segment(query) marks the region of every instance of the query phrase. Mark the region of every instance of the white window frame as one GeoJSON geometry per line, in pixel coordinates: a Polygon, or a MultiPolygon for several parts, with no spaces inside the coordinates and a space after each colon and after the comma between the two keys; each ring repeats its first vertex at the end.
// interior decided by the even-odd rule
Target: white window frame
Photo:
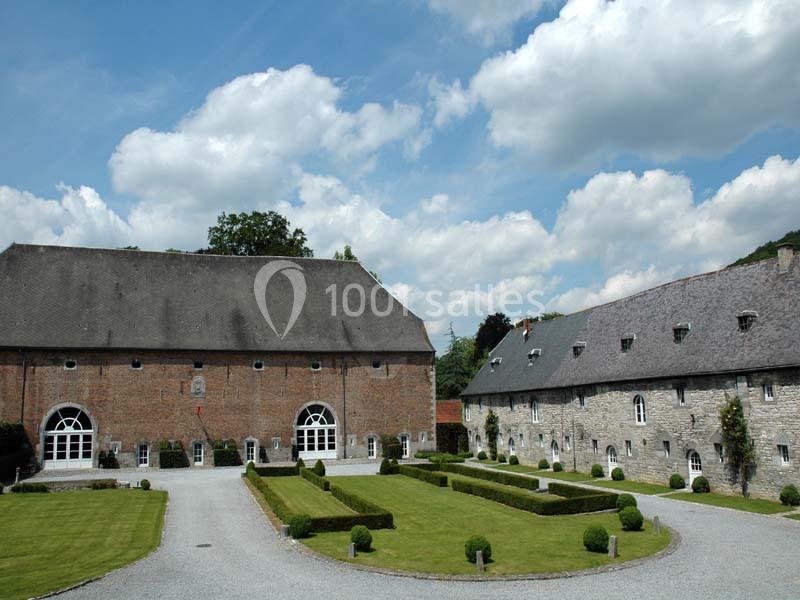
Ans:
{"type": "Polygon", "coordinates": [[[593,454],[598,454],[599,452],[599,447],[598,440],[596,439],[592,439],[592,448],[593,454]]]}
{"type": "Polygon", "coordinates": [[[780,458],[780,462],[781,466],[788,466],[790,463],[790,458],[788,445],[782,444],[778,444],[778,453],[780,458]]]}
{"type": "Polygon", "coordinates": [[[273,450],[279,450],[280,448],[280,439],[276,438],[277,439],[273,439],[272,446],[273,450]]]}
{"type": "Polygon", "coordinates": [[[632,455],[632,441],[630,440],[625,440],[625,446],[626,456],[631,457],[632,455]]]}
{"type": "Polygon", "coordinates": [[[471,421],[471,407],[469,401],[466,401],[464,405],[464,413],[466,423],[471,421]]]}
{"type": "Polygon", "coordinates": [[[257,456],[257,445],[255,440],[245,440],[245,463],[251,462],[255,463],[257,456]],[[251,451],[252,449],[252,458],[250,457],[251,451]]]}
{"type": "Polygon", "coordinates": [[[544,435],[540,433],[539,436],[539,445],[542,449],[543,448],[545,447],[544,440],[544,435]]]}
{"type": "Polygon", "coordinates": [[[764,400],[770,402],[774,401],[774,386],[770,383],[766,383],[762,385],[762,388],[764,396],[764,400]]]}
{"type": "Polygon", "coordinates": [[[420,443],[423,444],[427,443],[427,432],[420,432],[420,443]]]}
{"type": "Polygon", "coordinates": [[[533,399],[531,402],[531,418],[533,423],[539,423],[539,403],[537,399],[533,399]]]}
{"type": "Polygon", "coordinates": [[[377,455],[377,444],[375,436],[368,436],[367,441],[368,459],[372,460],[376,459],[377,455]]]}
{"type": "Polygon", "coordinates": [[[519,434],[520,444],[520,446],[521,448],[525,448],[525,442],[524,435],[521,431],[519,434]]]}
{"type": "Polygon", "coordinates": [[[634,404],[635,420],[637,425],[646,425],[646,405],[645,400],[643,396],[638,393],[634,398],[634,404]]]}
{"type": "Polygon", "coordinates": [[[192,460],[194,466],[202,466],[204,463],[204,446],[202,442],[194,442],[192,446],[192,460]],[[198,448],[199,450],[199,462],[198,459],[198,448]]]}
{"type": "Polygon", "coordinates": [[[678,406],[682,407],[686,406],[686,386],[683,384],[678,384],[676,387],[676,391],[678,403],[678,406]]]}
{"type": "Polygon", "coordinates": [[[147,444],[138,444],[137,449],[137,467],[150,467],[150,446],[147,444]]]}
{"type": "Polygon", "coordinates": [[[565,435],[564,439],[565,443],[565,451],[570,451],[571,449],[571,440],[569,435],[565,435]]]}
{"type": "Polygon", "coordinates": [[[663,450],[665,459],[669,459],[671,454],[670,441],[666,440],[663,440],[662,443],[663,450]]]}
{"type": "Polygon", "coordinates": [[[714,443],[714,446],[715,454],[717,457],[719,463],[724,463],[724,446],[720,443],[714,443]]]}
{"type": "Polygon", "coordinates": [[[577,395],[578,395],[578,400],[580,409],[581,408],[585,408],[586,404],[585,399],[585,394],[583,391],[579,391],[577,395]]]}
{"type": "Polygon", "coordinates": [[[400,439],[402,454],[401,458],[409,458],[410,454],[409,436],[405,434],[401,434],[399,437],[400,439]]]}

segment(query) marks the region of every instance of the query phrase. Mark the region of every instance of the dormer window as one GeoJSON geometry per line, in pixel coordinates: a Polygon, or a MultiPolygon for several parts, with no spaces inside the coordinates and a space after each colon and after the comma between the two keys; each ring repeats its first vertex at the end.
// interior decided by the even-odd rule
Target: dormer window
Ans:
{"type": "Polygon", "coordinates": [[[757,312],[750,310],[745,310],[740,313],[737,317],[739,331],[746,332],[750,330],[754,324],[758,316],[757,312]]]}
{"type": "Polygon", "coordinates": [[[321,371],[322,367],[322,365],[320,361],[312,361],[311,364],[311,370],[314,371],[321,371]]]}
{"type": "Polygon", "coordinates": [[[674,340],[675,344],[681,344],[689,333],[691,329],[691,324],[687,322],[688,323],[679,323],[673,328],[674,340]]]}
{"type": "Polygon", "coordinates": [[[68,359],[64,361],[64,369],[67,370],[76,370],[78,365],[77,366],[77,361],[72,359],[68,359]]]}
{"type": "Polygon", "coordinates": [[[263,371],[264,369],[264,362],[261,360],[254,360],[252,364],[253,370],[258,371],[263,371]]]}
{"type": "Polygon", "coordinates": [[[133,359],[131,362],[130,368],[133,370],[142,370],[143,368],[142,361],[139,359],[133,359]]]}
{"type": "Polygon", "coordinates": [[[573,356],[577,358],[578,357],[582,354],[586,346],[586,342],[576,342],[573,346],[572,348],[573,352],[573,356]]]}
{"type": "Polygon", "coordinates": [[[498,367],[501,363],[502,361],[502,357],[495,357],[497,358],[492,358],[490,361],[490,368],[493,370],[498,367]]]}
{"type": "Polygon", "coordinates": [[[381,361],[377,360],[373,360],[372,363],[372,368],[376,370],[380,369],[382,365],[381,361]]]}
{"type": "Polygon", "coordinates": [[[542,349],[536,348],[534,348],[529,351],[527,355],[529,361],[529,365],[532,365],[534,360],[542,354],[542,349]]]}
{"type": "Polygon", "coordinates": [[[204,363],[201,361],[195,361],[193,364],[193,369],[196,370],[202,370],[204,367],[204,363]]]}
{"type": "Polygon", "coordinates": [[[629,352],[632,348],[635,338],[635,334],[627,334],[621,338],[621,351],[625,353],[629,352]]]}

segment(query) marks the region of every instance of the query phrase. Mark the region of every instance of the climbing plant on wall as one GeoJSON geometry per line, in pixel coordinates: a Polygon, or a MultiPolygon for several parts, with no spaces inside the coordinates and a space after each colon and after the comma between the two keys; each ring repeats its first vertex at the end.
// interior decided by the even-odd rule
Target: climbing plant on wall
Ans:
{"type": "Polygon", "coordinates": [[[734,483],[739,482],[744,496],[749,496],[748,485],[756,465],[756,457],[753,442],[750,436],[742,402],[738,396],[727,399],[726,404],[720,409],[720,417],[724,454],[734,483]]]}
{"type": "Polygon", "coordinates": [[[490,409],[487,415],[485,423],[485,431],[486,439],[489,449],[490,457],[493,461],[497,459],[497,441],[499,433],[499,417],[490,409]]]}

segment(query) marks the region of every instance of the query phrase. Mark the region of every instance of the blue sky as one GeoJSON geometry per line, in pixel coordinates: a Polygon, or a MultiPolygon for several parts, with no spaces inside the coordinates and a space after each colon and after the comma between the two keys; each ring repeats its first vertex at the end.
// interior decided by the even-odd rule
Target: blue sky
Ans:
{"type": "Polygon", "coordinates": [[[512,308],[523,314],[538,309],[570,311],[623,296],[674,278],[723,266],[763,242],[800,226],[800,19],[791,2],[671,2],[665,1],[409,0],[401,2],[129,3],[2,3],[0,18],[0,247],[13,241],[97,246],[200,247],[218,212],[275,208],[305,229],[319,257],[347,244],[426,320],[436,346],[444,347],[449,321],[460,335],[473,333],[482,311],[439,315],[425,295],[494,288],[538,299],[512,308]]]}

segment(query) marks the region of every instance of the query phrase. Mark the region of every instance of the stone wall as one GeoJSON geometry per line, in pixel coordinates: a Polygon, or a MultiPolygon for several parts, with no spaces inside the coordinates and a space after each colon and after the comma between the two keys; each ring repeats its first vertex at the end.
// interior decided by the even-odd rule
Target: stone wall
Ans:
{"type": "Polygon", "coordinates": [[[15,352],[0,352],[0,420],[18,422],[21,415],[39,461],[43,459],[42,434],[46,417],[60,404],[74,404],[84,408],[95,424],[94,465],[99,452],[118,442],[121,451],[118,457],[121,467],[134,466],[138,444],[149,444],[151,465],[158,465],[157,451],[161,440],[180,440],[189,454],[195,440],[205,445],[205,464],[211,464],[211,440],[235,439],[242,454],[246,439],[256,439],[260,447],[265,447],[270,461],[290,460],[298,412],[308,404],[321,403],[332,409],[337,421],[337,452],[339,458],[367,457],[367,436],[408,434],[412,451],[435,448],[433,357],[428,353],[401,354],[391,353],[329,355],[187,352],[95,351],[27,351],[27,361],[24,408],[22,404],[22,354],[15,352]],[[64,370],[66,359],[78,361],[76,370],[64,370]],[[141,371],[131,367],[133,359],[142,361],[141,371]],[[264,361],[263,370],[254,370],[253,361],[264,361]],[[319,372],[311,369],[312,360],[322,363],[319,372]],[[203,361],[202,370],[194,369],[194,361],[203,361]]]}
{"type": "Polygon", "coordinates": [[[712,488],[725,492],[737,492],[740,488],[732,479],[726,463],[719,458],[720,440],[719,411],[728,397],[738,395],[742,399],[758,455],[758,464],[750,489],[753,495],[776,499],[782,486],[791,483],[800,485],[800,458],[796,455],[800,444],[800,369],[783,369],[736,375],[718,375],[587,387],[582,390],[558,390],[466,398],[470,418],[464,422],[470,433],[470,448],[477,453],[477,434],[485,451],[488,447],[483,429],[489,407],[499,416],[501,439],[498,451],[509,455],[509,440],[513,439],[517,455],[522,463],[537,463],[542,457],[553,463],[552,442],[558,443],[561,463],[567,468],[588,471],[593,463],[601,464],[608,476],[608,447],[616,448],[619,465],[629,479],[666,484],[671,473],[680,473],[688,480],[688,454],[695,450],[702,459],[702,473],[710,480],[712,488]],[[634,399],[638,394],[645,400],[646,420],[643,425],[636,422],[634,399]],[[778,444],[789,446],[790,464],[782,466],[778,444]],[[765,400],[763,389],[765,382],[773,385],[774,401],[765,400]],[[531,400],[538,400],[539,423],[533,422],[531,400]],[[677,389],[684,385],[684,405],[680,404],[677,389]],[[580,407],[579,394],[584,393],[584,406],[580,407]],[[669,458],[665,451],[665,442],[669,442],[669,458]],[[630,442],[630,456],[625,442],[630,442]]]}

